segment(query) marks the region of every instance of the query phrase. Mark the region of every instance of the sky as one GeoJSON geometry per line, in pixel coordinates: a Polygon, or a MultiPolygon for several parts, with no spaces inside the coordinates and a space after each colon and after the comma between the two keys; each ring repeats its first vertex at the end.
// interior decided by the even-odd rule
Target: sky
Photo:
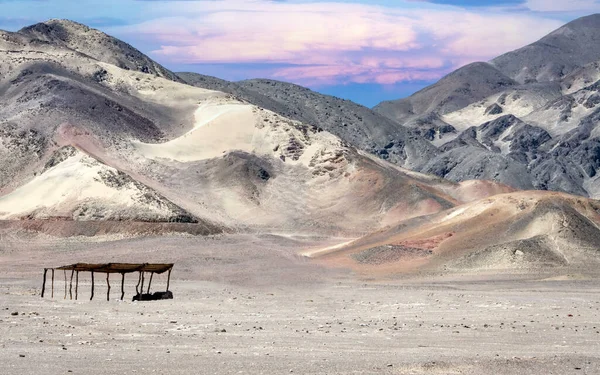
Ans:
{"type": "Polygon", "coordinates": [[[405,97],[434,82],[448,73],[470,62],[484,61],[537,40],[570,20],[600,11],[600,0],[328,0],[183,0],[0,0],[0,29],[15,31],[24,26],[54,18],[66,18],[97,28],[129,43],[173,71],[191,71],[230,80],[257,78],[270,78],[299,84],[323,93],[349,99],[370,107],[382,101],[405,97]]]}

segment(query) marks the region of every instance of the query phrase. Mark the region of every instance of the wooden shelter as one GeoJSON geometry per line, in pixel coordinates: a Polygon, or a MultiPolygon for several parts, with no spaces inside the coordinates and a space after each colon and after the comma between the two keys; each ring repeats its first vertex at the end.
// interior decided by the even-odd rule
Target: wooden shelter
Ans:
{"type": "Polygon", "coordinates": [[[172,294],[169,290],[171,272],[174,264],[157,264],[145,263],[141,264],[125,263],[111,263],[99,264],[78,263],[70,265],[53,268],[44,268],[43,281],[41,296],[43,298],[45,293],[47,274],[48,270],[51,270],[51,291],[52,299],[54,296],[54,284],[55,270],[63,270],[64,276],[64,299],[67,299],[67,271],[71,271],[68,290],[69,298],[73,300],[73,279],[75,275],[75,299],[78,300],[79,272],[91,272],[91,294],[90,301],[94,298],[95,273],[99,273],[106,274],[107,290],[107,300],[110,300],[110,274],[121,274],[121,295],[120,299],[123,300],[125,293],[124,288],[125,274],[137,272],[139,273],[134,300],[168,299],[172,298],[172,294]],[[151,285],[154,274],[160,274],[168,272],[166,292],[158,292],[151,296],[150,291],[151,285]],[[146,293],[144,291],[145,278],[148,273],[150,274],[146,293]]]}

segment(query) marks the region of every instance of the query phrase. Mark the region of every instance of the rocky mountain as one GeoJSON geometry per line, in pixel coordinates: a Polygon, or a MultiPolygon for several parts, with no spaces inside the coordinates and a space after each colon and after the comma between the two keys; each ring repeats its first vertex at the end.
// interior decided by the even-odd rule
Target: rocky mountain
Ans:
{"type": "Polygon", "coordinates": [[[600,48],[597,47],[600,40],[600,15],[595,14],[572,21],[536,42],[512,52],[507,53],[492,60],[492,64],[505,74],[521,83],[556,81],[561,79],[572,72],[590,63],[600,60],[600,48]]]}
{"type": "Polygon", "coordinates": [[[12,33],[0,32],[0,221],[9,225],[61,235],[182,231],[197,234],[210,234],[239,230],[263,230],[314,234],[365,233],[408,218],[438,212],[493,193],[511,191],[508,186],[461,184],[407,170],[365,152],[350,143],[398,154],[397,161],[409,166],[426,149],[438,150],[426,140],[366,108],[333,98],[321,103],[322,98],[309,91],[276,83],[259,81],[234,84],[182,74],[185,79],[212,90],[189,85],[131,47],[100,32],[72,22],[54,20],[12,33]],[[302,92],[297,101],[286,103],[282,93],[288,90],[302,92]]]}
{"type": "Polygon", "coordinates": [[[33,39],[68,48],[86,55],[96,60],[114,65],[126,70],[133,70],[156,75],[165,78],[173,80],[179,80],[177,76],[154,61],[130,45],[106,34],[82,24],[68,20],[55,19],[23,28],[18,32],[33,39]]]}
{"type": "Polygon", "coordinates": [[[460,109],[474,102],[485,98],[492,94],[502,91],[509,87],[516,86],[517,82],[507,76],[490,64],[486,63],[474,63],[459,69],[443,78],[435,84],[417,92],[408,98],[381,103],[374,108],[375,111],[401,123],[413,118],[434,113],[443,115],[460,109]]]}
{"type": "Polygon", "coordinates": [[[181,78],[196,86],[228,92],[241,99],[304,123],[314,124],[338,136],[349,144],[401,166],[425,173],[431,173],[457,182],[474,179],[490,179],[520,189],[547,189],[594,197],[600,193],[596,182],[598,159],[595,153],[597,145],[593,113],[597,104],[595,84],[600,78],[600,54],[590,47],[599,36],[600,15],[593,15],[573,21],[537,42],[489,61],[470,64],[448,75],[435,84],[404,99],[382,103],[371,110],[350,102],[319,94],[299,86],[271,80],[251,80],[239,82],[229,82],[191,73],[182,73],[181,78]],[[506,126],[515,119],[523,123],[518,126],[506,126]],[[487,137],[490,125],[496,129],[487,137]]]}
{"type": "Polygon", "coordinates": [[[599,78],[600,49],[594,48],[600,38],[600,15],[592,15],[571,22],[531,45],[503,55],[487,63],[475,63],[462,68],[442,79],[437,83],[405,99],[379,104],[374,110],[408,127],[412,127],[425,134],[438,149],[438,154],[425,164],[414,169],[456,181],[483,178],[501,182],[520,189],[554,190],[592,197],[599,197],[598,165],[600,165],[598,115],[600,108],[599,78]]]}
{"type": "Polygon", "coordinates": [[[377,155],[384,159],[404,167],[413,169],[423,164],[437,153],[437,149],[417,132],[407,128],[365,107],[347,100],[321,94],[300,86],[275,80],[257,79],[238,82],[230,82],[194,73],[178,73],[180,77],[188,83],[198,87],[226,92],[250,103],[272,111],[282,116],[308,124],[312,124],[336,135],[346,142],[361,150],[377,155]]]}

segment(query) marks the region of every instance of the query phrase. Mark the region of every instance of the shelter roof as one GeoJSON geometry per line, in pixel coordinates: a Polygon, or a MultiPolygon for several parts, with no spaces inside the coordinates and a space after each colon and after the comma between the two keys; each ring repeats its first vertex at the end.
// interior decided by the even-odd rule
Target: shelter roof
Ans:
{"type": "Polygon", "coordinates": [[[172,269],[174,264],[164,264],[142,263],[141,264],[135,263],[107,263],[101,264],[79,263],[63,266],[55,268],[58,270],[68,270],[89,272],[110,273],[122,273],[145,272],[150,272],[160,274],[172,269]]]}

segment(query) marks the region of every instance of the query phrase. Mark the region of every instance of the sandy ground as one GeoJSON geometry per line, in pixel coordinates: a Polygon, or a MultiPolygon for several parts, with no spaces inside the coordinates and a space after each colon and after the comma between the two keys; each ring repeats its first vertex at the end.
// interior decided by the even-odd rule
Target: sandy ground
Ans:
{"type": "MultiPolygon", "coordinates": [[[[435,279],[401,279],[385,282],[361,280],[349,272],[322,268],[305,258],[294,255],[302,249],[348,240],[264,235],[237,235],[211,238],[178,237],[90,242],[45,239],[17,240],[5,237],[0,244],[0,358],[3,374],[119,374],[142,373],[184,374],[381,374],[600,374],[600,287],[596,280],[546,280],[449,276],[435,279]],[[41,268],[78,261],[136,261],[143,258],[147,261],[176,261],[171,287],[176,299],[156,302],[130,302],[136,277],[127,278],[125,302],[118,301],[118,278],[112,279],[112,298],[107,303],[104,279],[97,280],[96,299],[89,301],[89,276],[80,274],[79,301],[64,299],[63,274],[56,273],[55,298],[40,298],[41,268]]],[[[154,278],[153,290],[164,288],[165,276],[154,278]]]]}

